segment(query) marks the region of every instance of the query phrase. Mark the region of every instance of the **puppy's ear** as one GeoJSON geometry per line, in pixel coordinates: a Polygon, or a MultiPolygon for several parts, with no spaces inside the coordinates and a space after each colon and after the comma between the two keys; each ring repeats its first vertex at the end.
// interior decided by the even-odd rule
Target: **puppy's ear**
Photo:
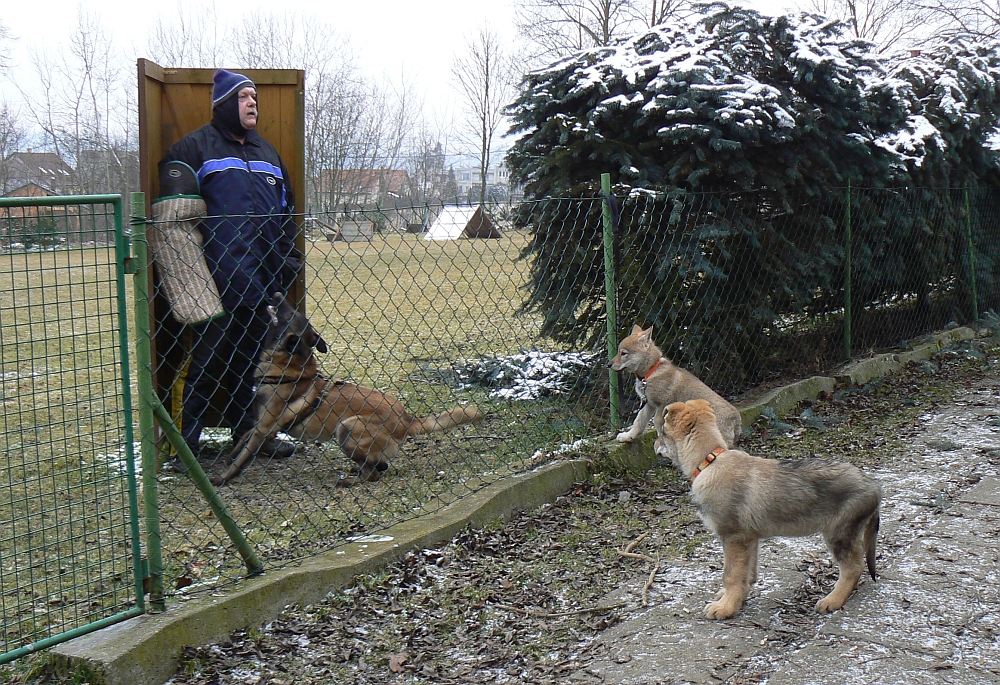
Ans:
{"type": "Polygon", "coordinates": [[[666,407],[664,411],[664,423],[672,425],[676,423],[677,417],[687,408],[684,402],[675,402],[666,407]]]}
{"type": "Polygon", "coordinates": [[[652,341],[652,327],[645,330],[640,330],[640,334],[638,338],[637,342],[644,345],[649,345],[652,341]]]}
{"type": "Polygon", "coordinates": [[[631,335],[638,335],[642,333],[642,329],[639,325],[635,324],[634,323],[631,333],[631,335]]]}

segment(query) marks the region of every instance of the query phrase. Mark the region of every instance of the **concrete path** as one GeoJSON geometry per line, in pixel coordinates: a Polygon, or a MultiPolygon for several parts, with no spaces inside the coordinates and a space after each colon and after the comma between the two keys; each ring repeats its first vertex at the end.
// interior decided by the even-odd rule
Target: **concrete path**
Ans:
{"type": "MultiPolygon", "coordinates": [[[[626,685],[690,683],[765,683],[775,685],[896,683],[910,685],[950,683],[969,685],[1000,683],[1000,399],[1000,380],[990,377],[938,415],[924,417],[925,427],[908,441],[912,448],[889,466],[874,472],[884,489],[878,565],[881,576],[875,584],[865,575],[859,588],[842,611],[823,617],[811,610],[816,600],[828,592],[838,574],[820,537],[769,540],[760,547],[760,578],[742,612],[728,622],[704,619],[703,608],[721,585],[722,550],[715,540],[703,545],[690,560],[661,569],[649,591],[649,608],[605,632],[598,641],[608,648],[606,655],[575,681],[626,685]]],[[[606,599],[636,603],[648,578],[644,575],[606,599]]]]}

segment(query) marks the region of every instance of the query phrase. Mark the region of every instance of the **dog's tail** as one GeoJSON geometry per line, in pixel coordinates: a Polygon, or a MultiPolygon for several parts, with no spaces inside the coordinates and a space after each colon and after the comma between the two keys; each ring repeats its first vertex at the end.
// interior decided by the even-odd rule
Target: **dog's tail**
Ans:
{"type": "Polygon", "coordinates": [[[877,508],[868,520],[864,534],[864,540],[866,555],[867,568],[873,581],[877,579],[876,570],[876,540],[880,524],[879,512],[877,508]]]}
{"type": "Polygon", "coordinates": [[[407,431],[407,435],[412,436],[430,432],[447,430],[463,424],[481,422],[485,416],[475,407],[471,405],[466,407],[459,407],[420,419],[414,419],[407,431]]]}

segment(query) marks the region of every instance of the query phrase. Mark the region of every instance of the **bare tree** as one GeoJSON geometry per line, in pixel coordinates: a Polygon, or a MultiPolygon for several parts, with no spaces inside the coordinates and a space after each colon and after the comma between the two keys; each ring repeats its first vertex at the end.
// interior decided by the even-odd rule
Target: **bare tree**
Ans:
{"type": "Polygon", "coordinates": [[[841,20],[848,25],[854,36],[878,44],[880,53],[895,47],[901,42],[918,36],[926,28],[929,15],[928,10],[920,5],[918,0],[808,0],[803,9],[841,20]]]}
{"type": "Polygon", "coordinates": [[[0,22],[0,73],[12,66],[11,43],[13,39],[9,28],[0,22]]]}
{"type": "Polygon", "coordinates": [[[20,151],[26,140],[26,132],[19,122],[18,114],[6,103],[0,103],[0,195],[5,195],[13,189],[12,182],[11,156],[16,152],[20,151]]]}
{"type": "Polygon", "coordinates": [[[515,6],[515,21],[520,35],[526,39],[533,48],[530,57],[535,61],[549,61],[586,48],[609,45],[626,35],[627,30],[634,20],[633,0],[520,0],[515,6]]]}
{"type": "Polygon", "coordinates": [[[172,22],[167,22],[160,14],[149,33],[147,43],[150,59],[160,64],[178,67],[184,66],[211,67],[219,65],[225,52],[223,37],[229,34],[227,23],[220,15],[214,3],[207,7],[197,6],[192,10],[190,6],[185,6],[178,0],[176,11],[171,13],[172,22]]]}
{"type": "Polygon", "coordinates": [[[1000,39],[1000,0],[922,0],[920,5],[938,21],[937,34],[942,35],[961,33],[988,39],[1000,39]]]}
{"type": "Polygon", "coordinates": [[[56,48],[52,46],[30,51],[38,87],[30,91],[21,89],[29,118],[42,134],[42,146],[54,152],[65,162],[76,169],[76,173],[56,190],[60,192],[125,192],[137,182],[137,164],[134,82],[123,75],[124,57],[113,49],[110,37],[97,17],[80,9],[77,25],[68,42],[56,48]]]}
{"type": "Polygon", "coordinates": [[[421,118],[416,124],[408,143],[409,147],[407,152],[405,166],[408,172],[410,185],[409,192],[410,197],[414,202],[423,204],[444,199],[448,172],[446,164],[446,148],[447,134],[445,128],[436,126],[421,118]]]}
{"type": "Polygon", "coordinates": [[[480,181],[480,202],[486,202],[488,173],[495,136],[503,122],[503,109],[513,98],[515,90],[514,82],[515,72],[512,62],[497,34],[487,26],[482,26],[474,37],[468,40],[465,52],[454,59],[452,74],[462,99],[468,117],[464,131],[467,142],[476,146],[479,153],[480,181]]]}
{"type": "Polygon", "coordinates": [[[548,62],[583,49],[611,45],[644,30],[690,12],[692,0],[518,0],[515,6],[515,20],[520,35],[531,47],[527,56],[530,63],[548,62]]]}
{"type": "Polygon", "coordinates": [[[626,10],[626,15],[632,18],[632,28],[645,29],[651,28],[675,18],[689,15],[692,11],[692,0],[648,0],[648,2],[640,2],[634,1],[630,3],[626,10]]]}

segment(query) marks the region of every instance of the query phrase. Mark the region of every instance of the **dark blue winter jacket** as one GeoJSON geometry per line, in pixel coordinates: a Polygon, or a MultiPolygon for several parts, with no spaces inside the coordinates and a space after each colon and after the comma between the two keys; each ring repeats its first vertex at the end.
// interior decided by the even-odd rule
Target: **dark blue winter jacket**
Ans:
{"type": "Polygon", "coordinates": [[[211,123],[187,135],[170,147],[160,162],[161,171],[168,162],[179,161],[191,167],[197,175],[200,194],[206,202],[208,215],[199,226],[203,236],[206,262],[219,290],[223,306],[228,312],[241,305],[255,307],[275,292],[286,293],[302,266],[301,257],[294,246],[296,226],[292,218],[294,201],[287,170],[274,147],[253,130],[247,132],[245,143],[241,143],[211,123]]]}

